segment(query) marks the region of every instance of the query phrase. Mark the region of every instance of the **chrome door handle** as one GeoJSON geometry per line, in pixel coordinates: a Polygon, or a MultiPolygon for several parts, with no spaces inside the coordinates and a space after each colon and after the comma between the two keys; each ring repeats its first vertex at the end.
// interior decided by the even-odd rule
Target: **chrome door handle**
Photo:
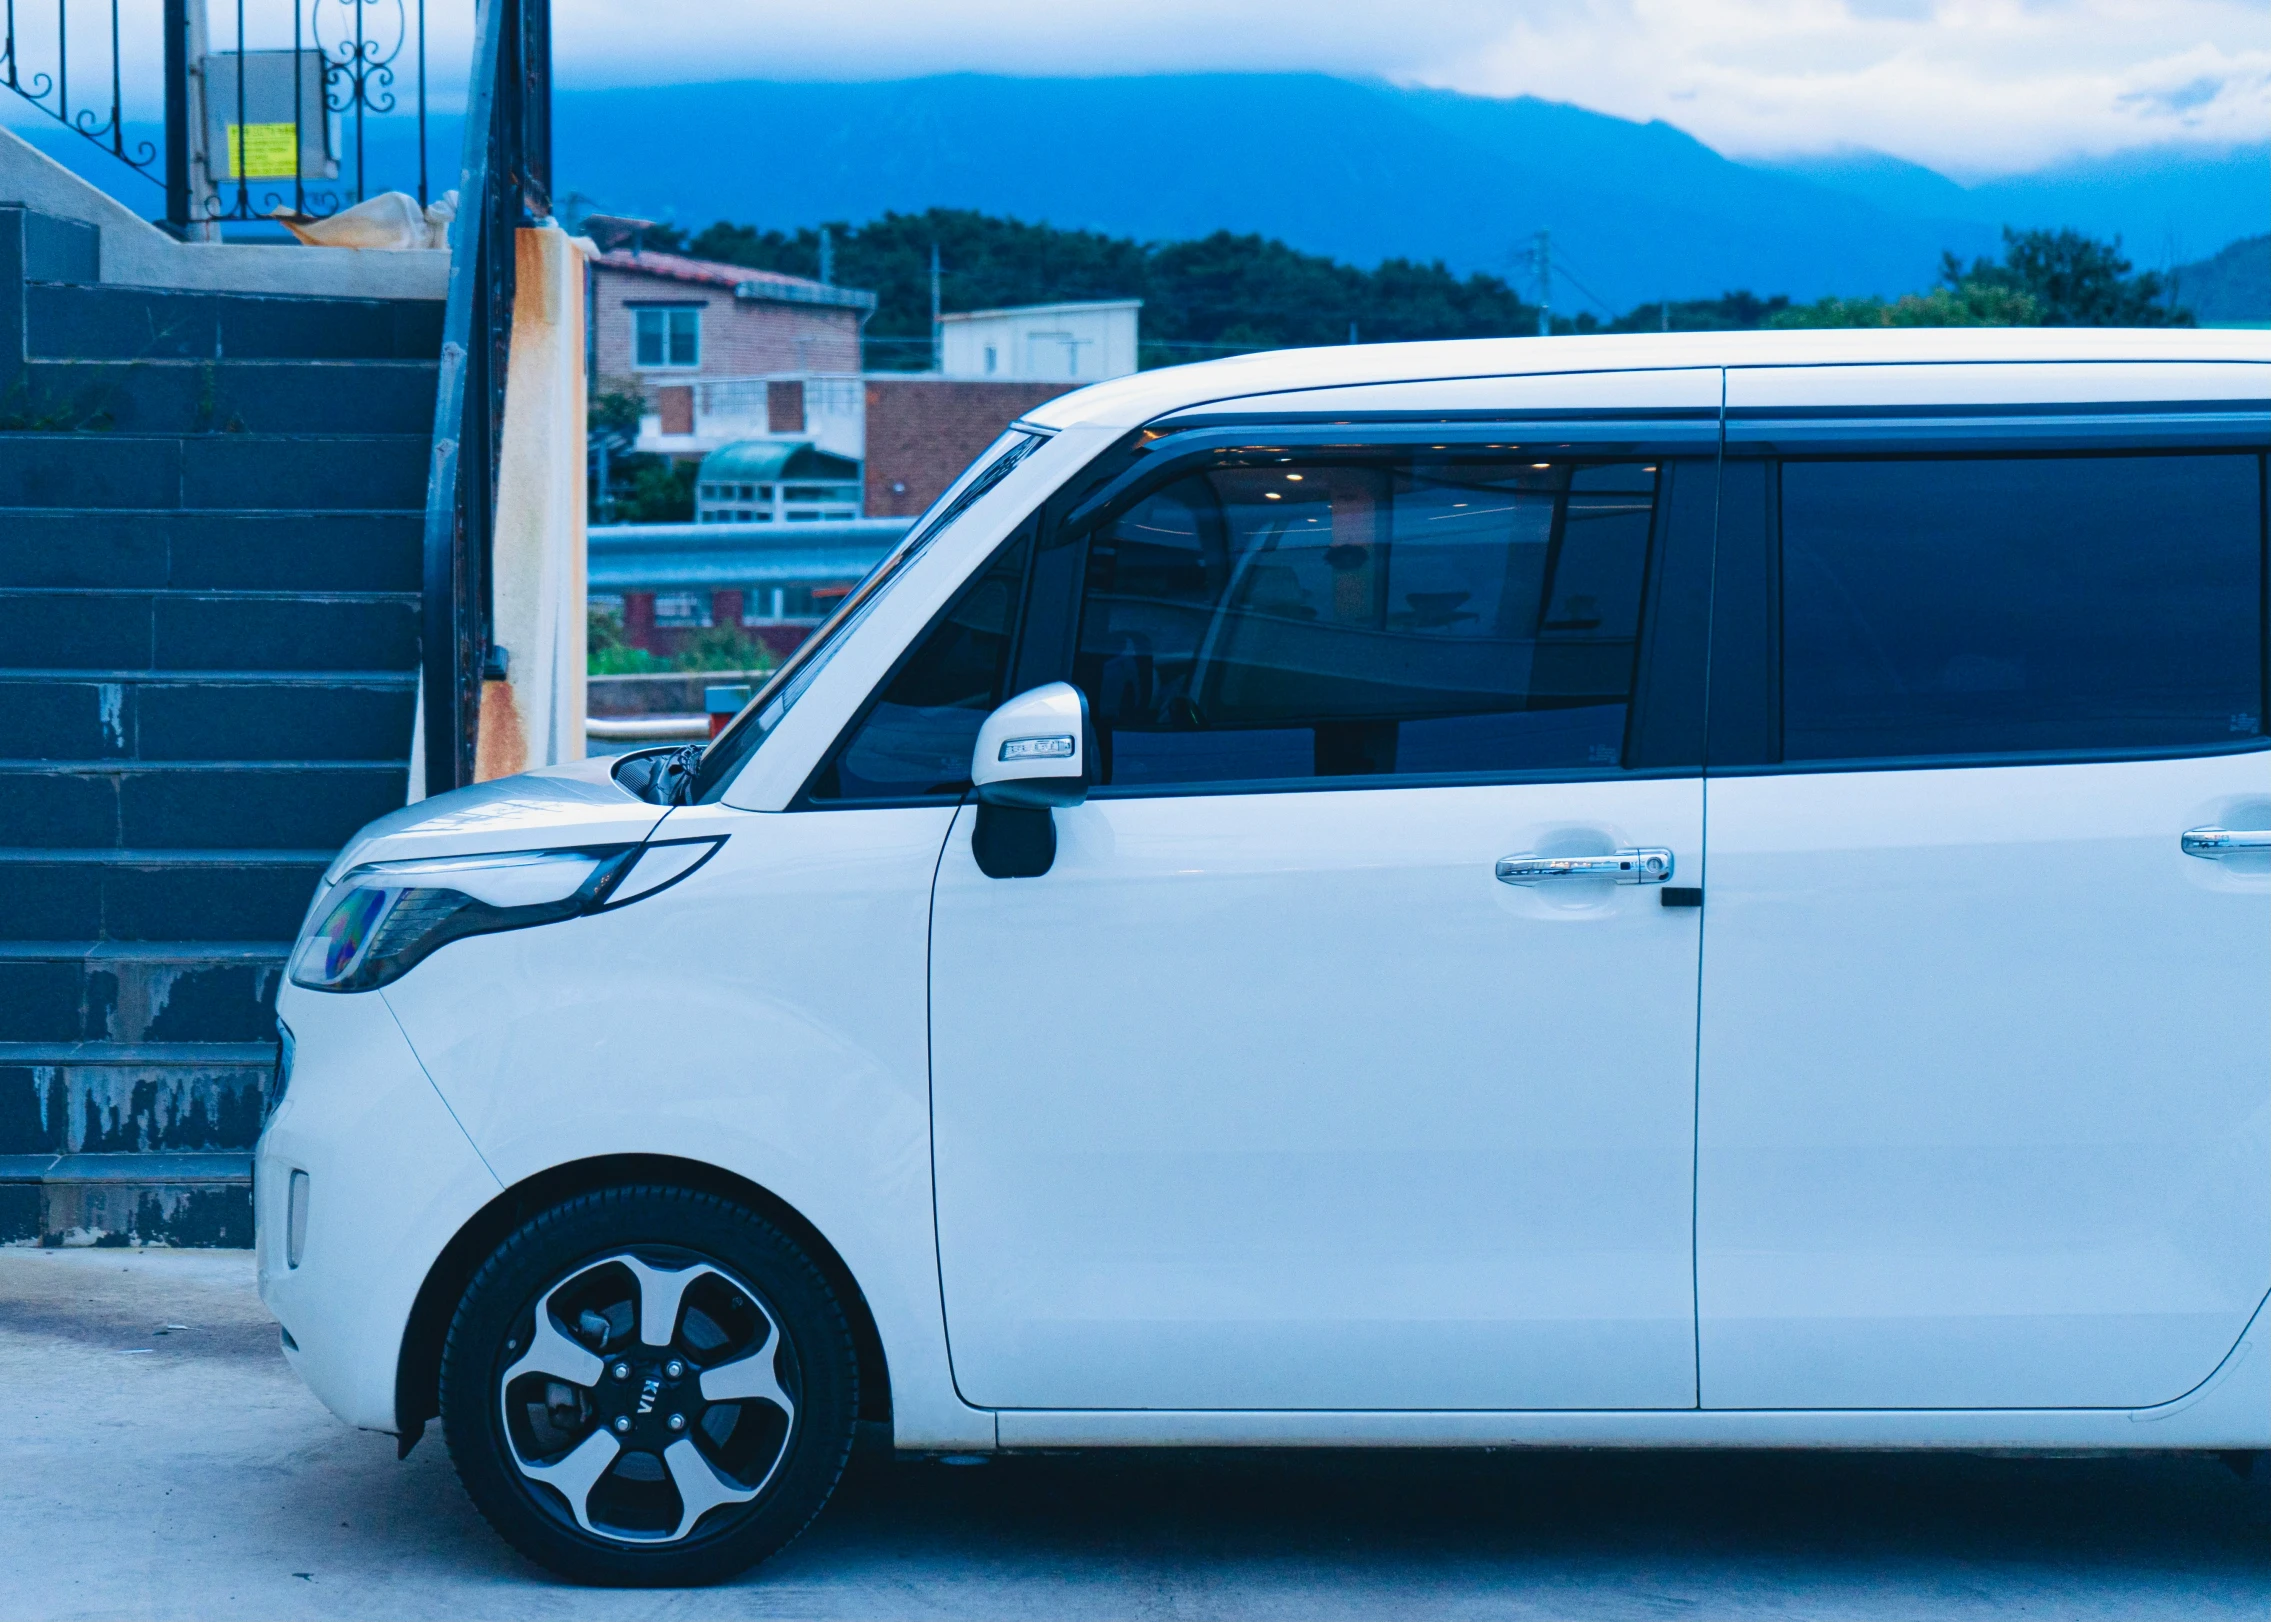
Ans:
{"type": "Polygon", "coordinates": [[[1607,856],[1547,856],[1524,854],[1500,858],[1496,864],[1496,877],[1502,882],[1519,885],[1560,878],[1581,877],[1609,877],[1622,884],[1663,883],[1674,873],[1674,854],[1666,848],[1646,847],[1620,850],[1607,856]]]}
{"type": "Polygon", "coordinates": [[[2271,851],[2271,830],[2230,831],[2219,828],[2208,827],[2186,831],[2181,836],[2180,843],[2184,854],[2205,859],[2215,859],[2231,853],[2271,851]]]}

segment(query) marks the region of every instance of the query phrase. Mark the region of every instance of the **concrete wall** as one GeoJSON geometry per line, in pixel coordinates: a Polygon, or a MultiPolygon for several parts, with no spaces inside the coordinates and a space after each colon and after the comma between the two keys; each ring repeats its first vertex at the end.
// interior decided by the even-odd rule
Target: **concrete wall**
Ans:
{"type": "Polygon", "coordinates": [[[1009,424],[1044,401],[1073,390],[1075,383],[953,381],[919,373],[900,378],[871,373],[866,381],[865,514],[870,518],[915,516],[923,511],[1009,424]]]}
{"type": "Polygon", "coordinates": [[[346,297],[445,299],[450,255],[445,250],[380,252],[274,245],[186,243],[176,241],[97,188],[68,171],[10,131],[0,128],[0,201],[94,226],[100,232],[99,281],[106,283],[162,288],[346,297]]]}
{"type": "Polygon", "coordinates": [[[584,381],[584,275],[591,244],[551,226],[516,232],[516,284],[493,544],[494,639],[510,653],[507,679],[483,683],[475,778],[485,780],[584,757],[586,520],[584,476],[587,414],[584,381]]]}

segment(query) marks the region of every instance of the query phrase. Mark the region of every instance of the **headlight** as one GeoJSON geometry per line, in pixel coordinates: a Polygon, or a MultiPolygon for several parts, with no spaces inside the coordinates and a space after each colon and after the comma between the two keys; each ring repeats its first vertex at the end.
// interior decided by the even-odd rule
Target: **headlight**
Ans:
{"type": "Polygon", "coordinates": [[[353,869],[319,897],[291,960],[290,978],[298,987],[333,992],[364,991],[391,983],[447,943],[466,937],[562,921],[650,895],[699,867],[722,841],[704,840],[645,846],[619,846],[370,863],[353,869]],[[634,865],[641,867],[637,880],[626,884],[634,865]]]}

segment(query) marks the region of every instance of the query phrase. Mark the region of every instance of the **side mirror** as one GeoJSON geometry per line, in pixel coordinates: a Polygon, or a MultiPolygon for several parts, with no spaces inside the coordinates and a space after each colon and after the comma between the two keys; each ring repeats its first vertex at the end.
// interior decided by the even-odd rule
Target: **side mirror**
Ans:
{"type": "Polygon", "coordinates": [[[1001,705],[983,722],[974,751],[970,777],[981,805],[1042,809],[1080,805],[1087,795],[1090,742],[1085,695],[1068,683],[1055,682],[1024,692],[1001,705]]]}
{"type": "Polygon", "coordinates": [[[973,857],[983,873],[994,878],[1039,877],[1051,870],[1057,848],[1052,808],[1076,806],[1085,800],[1092,746],[1084,694],[1067,683],[1057,681],[1018,695],[995,710],[982,725],[974,750],[971,777],[978,803],[972,838],[973,857]]]}

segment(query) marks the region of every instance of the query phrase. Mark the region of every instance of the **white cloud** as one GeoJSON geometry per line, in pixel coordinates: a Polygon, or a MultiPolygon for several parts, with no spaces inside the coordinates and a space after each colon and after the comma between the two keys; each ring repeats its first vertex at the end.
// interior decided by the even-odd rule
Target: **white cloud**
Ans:
{"type": "MultiPolygon", "coordinates": [[[[1857,146],[1878,148],[1968,179],[2028,169],[2061,158],[2178,141],[2221,144],[2271,139],[2271,4],[2264,0],[1140,0],[554,0],[555,62],[565,86],[743,78],[872,79],[957,71],[1085,75],[1215,70],[1318,71],[1497,95],[1532,94],[1634,118],[1662,118],[1737,156],[1767,156],[1857,146]]],[[[156,40],[159,0],[122,0],[125,93],[130,117],[155,117],[158,96],[156,40]]],[[[435,106],[460,102],[471,5],[434,1],[428,8],[435,106]]],[[[107,19],[91,15],[72,22],[73,106],[107,114],[107,19]]],[[[27,73],[53,67],[52,15],[19,6],[18,47],[27,73]]],[[[285,0],[246,0],[249,44],[272,47],[290,39],[285,0]]],[[[415,98],[410,40],[393,63],[405,106],[415,98]]],[[[210,0],[216,44],[233,40],[234,12],[210,0]]],[[[39,117],[14,97],[0,97],[0,115],[19,124],[39,117]]],[[[393,43],[394,12],[381,7],[380,30],[393,43]]]]}
{"type": "Polygon", "coordinates": [[[1087,75],[1207,70],[1314,70],[1497,95],[1529,93],[1635,118],[1665,118],[1730,153],[1754,156],[1868,145],[1967,177],[2027,169],[2058,158],[2178,140],[2223,143],[2271,137],[2271,7],[2260,0],[1401,0],[1059,0],[1044,6],[1021,0],[749,0],[725,8],[698,0],[555,0],[555,48],[563,83],[618,83],[751,77],[872,79],[951,71],[1087,75]]]}
{"type": "Polygon", "coordinates": [[[1917,4],[1825,0],[1627,0],[1570,11],[1526,13],[1482,53],[1418,67],[1412,78],[1480,93],[1553,95],[1630,117],[1665,117],[1730,153],[1759,155],[1857,145],[1886,150],[1964,177],[2029,168],[2054,159],[2172,141],[2243,142],[2271,137],[2271,7],[2232,0],[1930,0],[1917,4]]]}

